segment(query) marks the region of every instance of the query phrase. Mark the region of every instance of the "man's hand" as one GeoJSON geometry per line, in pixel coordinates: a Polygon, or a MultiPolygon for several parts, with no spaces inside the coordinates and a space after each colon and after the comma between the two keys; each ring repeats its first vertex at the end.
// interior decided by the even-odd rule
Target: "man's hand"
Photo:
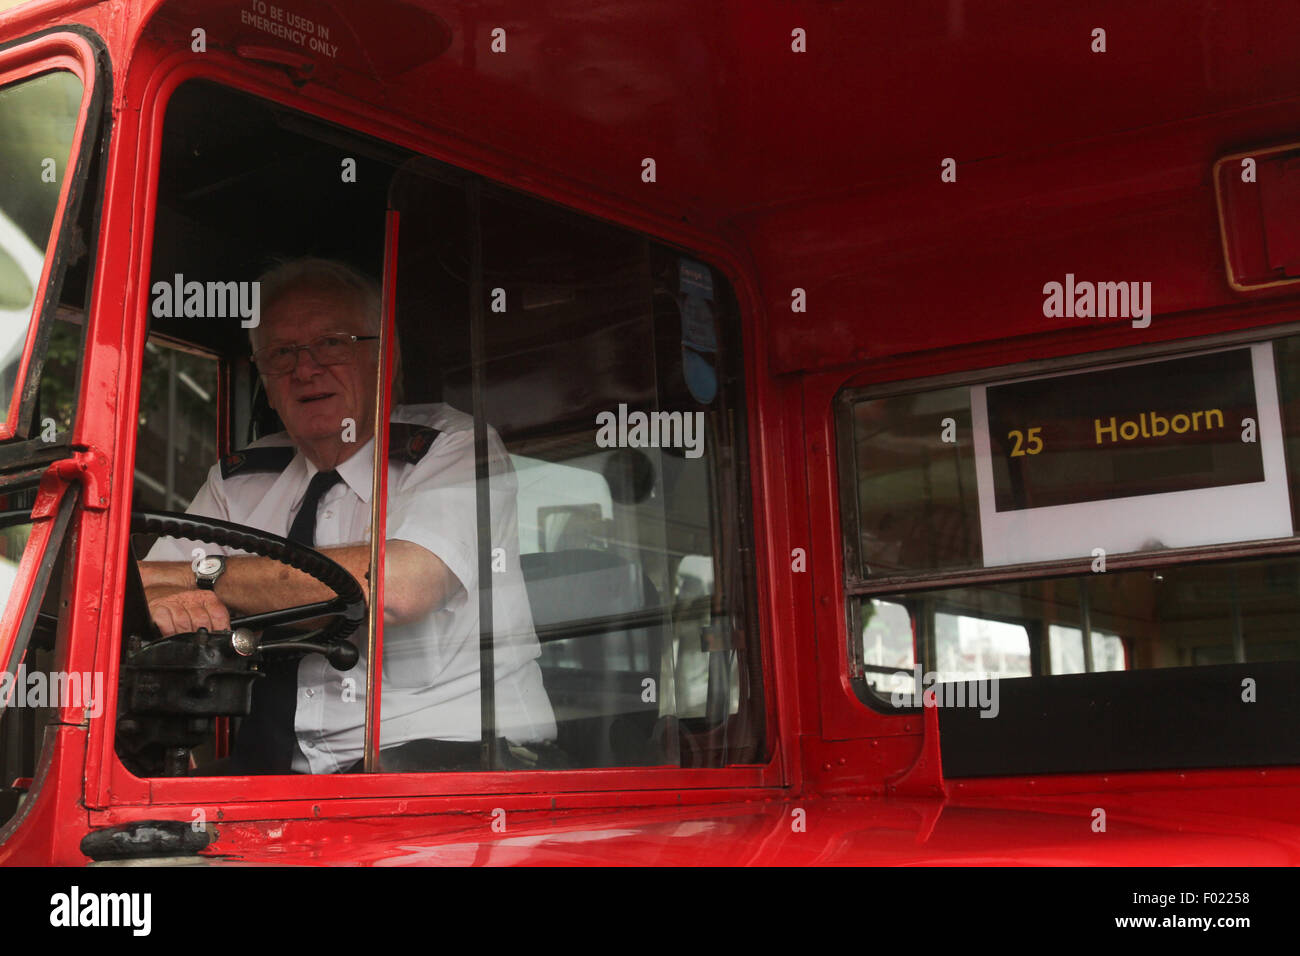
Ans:
{"type": "Polygon", "coordinates": [[[211,631],[230,629],[229,611],[213,591],[194,588],[178,587],[162,585],[149,588],[146,592],[149,610],[154,622],[165,638],[177,633],[187,633],[196,631],[201,627],[211,631]]]}

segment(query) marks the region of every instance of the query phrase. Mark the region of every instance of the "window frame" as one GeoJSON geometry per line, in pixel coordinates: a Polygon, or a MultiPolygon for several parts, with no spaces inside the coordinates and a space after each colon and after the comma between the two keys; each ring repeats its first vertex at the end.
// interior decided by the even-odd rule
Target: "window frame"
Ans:
{"type": "MultiPolygon", "coordinates": [[[[772,608],[760,570],[766,543],[755,532],[754,497],[764,478],[745,467],[763,440],[755,424],[761,403],[753,375],[757,365],[753,352],[743,347],[753,333],[758,299],[743,267],[744,258],[716,236],[664,215],[629,211],[610,197],[594,196],[539,170],[472,152],[459,140],[446,140],[358,102],[304,97],[300,90],[274,72],[214,50],[202,59],[178,54],[132,72],[126,79],[126,102],[139,110],[130,117],[138,124],[138,150],[147,160],[119,176],[118,187],[134,183],[137,198],[128,217],[134,261],[146,271],[152,258],[163,126],[172,95],[187,80],[205,80],[415,153],[429,160],[582,216],[608,220],[680,249],[713,266],[730,284],[735,296],[742,352],[735,358],[744,376],[743,398],[747,424],[743,446],[735,449],[745,504],[744,521],[748,551],[757,558],[746,583],[753,655],[765,678],[758,696],[763,711],[753,716],[762,728],[767,754],[760,762],[714,767],[635,767],[600,770],[545,771],[546,793],[616,793],[634,790],[652,802],[679,800],[681,792],[751,794],[754,789],[787,786],[793,773],[781,755],[787,743],[776,722],[778,677],[773,669],[772,608]]],[[[101,719],[92,722],[91,746],[103,771],[86,787],[93,822],[165,818],[189,821],[189,807],[220,803],[227,821],[265,819],[267,801],[274,801],[279,817],[320,817],[322,799],[342,813],[363,811],[379,798],[404,797],[409,812],[427,812],[481,793],[537,795],[537,771],[514,771],[261,777],[255,790],[236,778],[137,778],[126,771],[114,753],[117,666],[113,663],[105,676],[114,684],[101,719]]],[[[147,326],[148,288],[142,283],[125,307],[134,337],[142,345],[147,326]]],[[[105,639],[110,657],[120,648],[121,634],[109,633],[105,639]]],[[[127,548],[125,524],[109,547],[127,548]]],[[[131,466],[131,454],[125,454],[122,468],[131,466]]]]}

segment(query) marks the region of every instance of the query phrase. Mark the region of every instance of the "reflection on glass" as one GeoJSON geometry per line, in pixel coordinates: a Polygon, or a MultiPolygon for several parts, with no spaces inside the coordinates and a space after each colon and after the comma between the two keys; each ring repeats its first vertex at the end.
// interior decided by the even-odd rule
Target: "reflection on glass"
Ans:
{"type": "Polygon", "coordinates": [[[7,413],[19,372],[20,361],[33,315],[39,283],[79,115],[83,89],[79,78],[62,70],[23,80],[0,90],[0,414],[7,413]]]}
{"type": "MultiPolygon", "coordinates": [[[[1009,678],[1255,662],[1300,660],[1300,643],[1294,623],[1300,618],[1300,557],[1282,557],[1132,571],[917,592],[885,600],[860,596],[860,612],[867,622],[861,654],[868,675],[873,667],[903,667],[903,636],[909,628],[934,635],[932,650],[923,653],[920,665],[928,671],[1009,678]],[[1084,654],[1085,625],[1090,635],[1090,654],[1084,654]],[[893,641],[894,658],[887,650],[893,641]]],[[[893,685],[874,682],[877,689],[893,685]]]]}
{"type": "Polygon", "coordinates": [[[66,641],[57,655],[58,634],[69,606],[68,580],[71,560],[75,555],[70,533],[52,536],[42,563],[51,562],[42,588],[40,572],[34,590],[14,590],[14,573],[32,534],[30,512],[37,494],[35,488],[11,489],[0,495],[0,610],[5,613],[23,608],[25,615],[37,611],[12,635],[23,650],[5,684],[9,705],[0,710],[0,824],[8,820],[27,799],[46,747],[55,739],[47,732],[62,706],[85,706],[88,717],[100,717],[106,695],[101,673],[89,671],[70,671],[61,656],[67,653],[66,641]]]}
{"type": "Polygon", "coordinates": [[[555,733],[554,719],[537,664],[538,644],[519,554],[517,477],[504,446],[493,429],[486,435],[492,522],[485,542],[490,551],[487,578],[480,557],[474,429],[471,416],[445,403],[398,405],[392,420],[414,425],[431,439],[417,462],[390,459],[387,514],[386,590],[380,764],[385,771],[473,770],[481,767],[480,635],[485,623],[481,611],[490,584],[495,686],[495,730],[503,765],[518,759],[511,746],[535,755],[555,733]],[[415,573],[437,597],[426,613],[402,612],[412,599],[401,590],[415,573]]]}
{"type": "Polygon", "coordinates": [[[1077,628],[1054,624],[1049,627],[1049,638],[1051,674],[1070,674],[1105,671],[1120,671],[1126,669],[1123,640],[1118,636],[1093,629],[1091,635],[1091,662],[1084,653],[1083,632],[1077,628]]]}
{"type": "MultiPolygon", "coordinates": [[[[724,763],[758,751],[758,722],[743,723],[744,696],[762,699],[753,658],[744,658],[745,629],[734,484],[738,391],[718,318],[732,301],[723,281],[706,266],[647,242],[644,237],[519,196],[485,188],[482,197],[482,261],[487,288],[499,291],[509,319],[489,314],[480,358],[471,350],[469,257],[451,225],[465,202],[445,187],[400,180],[394,190],[403,213],[397,297],[408,387],[418,399],[478,413],[508,452],[514,474],[500,473],[492,480],[491,533],[501,564],[489,581],[492,589],[497,735],[505,737],[512,755],[543,769],[724,763]],[[541,741],[519,740],[507,713],[522,697],[508,682],[536,667],[555,721],[541,741]],[[600,418],[630,415],[680,423],[660,441],[601,438],[600,418]],[[515,565],[524,587],[522,605],[516,605],[515,565]]],[[[479,733],[477,711],[464,721],[471,734],[479,733]]],[[[393,738],[385,716],[384,747],[393,738]]]]}
{"type": "Polygon", "coordinates": [[[900,692],[910,694],[917,692],[913,670],[915,665],[914,640],[911,619],[904,605],[876,599],[868,599],[861,604],[863,619],[862,647],[865,678],[869,685],[881,692],[900,692]]]}
{"type": "Polygon", "coordinates": [[[135,463],[136,507],[166,510],[185,510],[190,504],[192,495],[202,484],[217,454],[217,385],[218,367],[215,358],[173,348],[149,341],[146,345],[142,378],[139,422],[140,426],[135,463]]]}
{"type": "MultiPolygon", "coordinates": [[[[0,530],[0,613],[7,606],[16,577],[19,564],[32,530],[32,526],[29,520],[10,523],[11,519],[0,530]]],[[[20,515],[28,514],[30,509],[19,508],[20,515]]]]}
{"type": "Polygon", "coordinates": [[[853,406],[853,431],[857,484],[862,575],[875,577],[894,572],[918,572],[980,565],[981,546],[968,388],[958,388],[859,402],[853,406]]]}
{"type": "Polygon", "coordinates": [[[984,679],[995,676],[1004,678],[1030,676],[1030,651],[1028,633],[1023,625],[966,615],[939,612],[934,616],[937,654],[934,670],[941,675],[940,682],[984,679]]]}

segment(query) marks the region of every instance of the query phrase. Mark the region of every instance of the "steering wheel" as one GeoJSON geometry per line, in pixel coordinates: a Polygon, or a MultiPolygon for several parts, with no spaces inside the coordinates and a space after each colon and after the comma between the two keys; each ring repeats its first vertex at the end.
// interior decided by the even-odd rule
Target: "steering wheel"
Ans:
{"type": "Polygon", "coordinates": [[[136,510],[131,512],[131,532],[194,539],[234,548],[273,559],[304,572],[335,592],[336,597],[330,600],[231,619],[231,630],[236,636],[235,646],[242,655],[255,651],[303,651],[324,653],[336,669],[347,670],[356,663],[359,651],[347,640],[366,619],[366,603],[360,586],[348,571],[318,551],[276,535],[222,520],[172,512],[136,510]],[[267,628],[292,624],[323,617],[330,619],[324,627],[306,636],[264,641],[258,647],[251,632],[267,628]]]}

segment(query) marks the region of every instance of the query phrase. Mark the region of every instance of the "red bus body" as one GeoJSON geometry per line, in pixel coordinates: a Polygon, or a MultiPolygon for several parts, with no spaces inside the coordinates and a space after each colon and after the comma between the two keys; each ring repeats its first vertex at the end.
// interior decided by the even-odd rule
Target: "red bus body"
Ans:
{"type": "Polygon", "coordinates": [[[108,61],[110,131],[93,253],[95,273],[72,457],[46,467],[33,541],[54,524],[61,495],[79,490],[67,667],[117,680],[136,433],[163,113],[172,90],[198,76],[286,105],[575,210],[699,251],[731,279],[742,316],[757,601],[768,757],[758,764],[692,769],[652,767],[517,773],[138,779],[113,754],[114,694],[99,717],[68,706],[50,732],[26,803],[0,835],[0,862],[84,865],[83,839],[93,831],[204,816],[216,835],[198,858],[256,864],[1292,864],[1300,862],[1300,766],[1270,766],[945,778],[935,713],[890,715],[865,707],[850,687],[834,401],[841,389],[1283,324],[1295,320],[1295,288],[1234,289],[1226,272],[1213,170],[1221,157],[1300,141],[1300,23],[1274,2],[1058,6],[745,2],[582,5],[377,3],[318,0],[286,6],[350,25],[348,54],[332,61],[267,39],[261,50],[235,44],[242,4],[124,0],[99,3],[35,0],[0,11],[0,42],[53,32],[92,68],[94,53],[74,38],[93,33],[108,61]],[[1157,295],[1153,326],[1140,332],[1125,321],[1043,317],[1041,282],[1069,274],[1150,279],[1157,295]],[[403,41],[412,12],[436,14],[447,27],[446,49],[435,58],[403,41]],[[493,28],[507,29],[508,57],[488,53],[493,28]],[[1088,826],[1097,806],[1110,818],[1105,840],[1088,826]],[[1094,27],[1108,30],[1105,56],[1089,50],[1094,27]],[[807,573],[790,572],[796,548],[807,552],[807,573]],[[793,30],[805,30],[808,53],[792,53],[793,30]],[[940,178],[947,157],[957,158],[957,182],[940,178]],[[206,30],[206,52],[191,50],[193,28],[206,30]],[[791,314],[794,290],[805,291],[807,312],[791,314]],[[641,178],[644,157],[658,167],[654,183],[641,178]],[[500,809],[511,819],[506,833],[490,826],[500,809]]]}

